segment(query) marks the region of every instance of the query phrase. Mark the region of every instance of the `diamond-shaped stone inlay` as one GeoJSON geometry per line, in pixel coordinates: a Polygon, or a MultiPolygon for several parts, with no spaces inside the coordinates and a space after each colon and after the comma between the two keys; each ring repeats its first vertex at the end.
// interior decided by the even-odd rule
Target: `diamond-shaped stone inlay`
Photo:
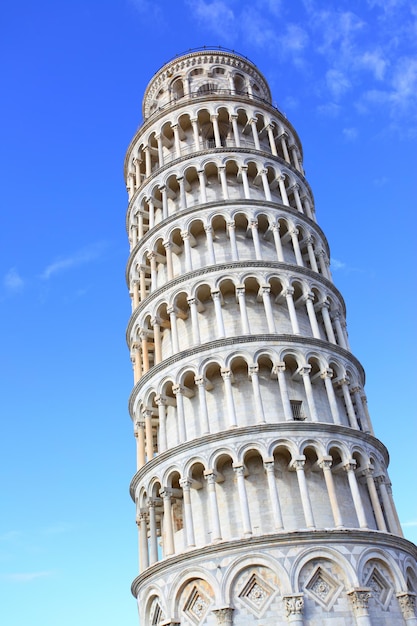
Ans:
{"type": "Polygon", "coordinates": [[[314,600],[321,606],[327,610],[330,610],[336,600],[342,589],[342,585],[332,578],[332,576],[325,570],[322,567],[318,566],[313,573],[309,580],[306,584],[305,589],[314,600]]]}
{"type": "Polygon", "coordinates": [[[196,624],[198,624],[202,622],[207,612],[210,602],[210,600],[203,594],[201,590],[194,586],[187,600],[183,610],[186,615],[196,624]]]}
{"type": "Polygon", "coordinates": [[[263,580],[253,573],[240,593],[239,598],[245,602],[255,613],[260,614],[263,610],[268,602],[274,590],[263,580]]]}
{"type": "Polygon", "coordinates": [[[392,591],[392,587],[380,571],[375,567],[371,571],[368,577],[366,582],[366,586],[370,588],[372,593],[372,598],[374,599],[385,609],[387,608],[391,599],[392,591]]]}

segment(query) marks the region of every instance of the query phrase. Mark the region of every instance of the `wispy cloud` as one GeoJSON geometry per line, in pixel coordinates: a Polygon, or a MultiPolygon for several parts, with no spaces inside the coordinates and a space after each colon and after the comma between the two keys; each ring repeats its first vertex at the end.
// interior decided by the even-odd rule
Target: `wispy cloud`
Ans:
{"type": "Polygon", "coordinates": [[[347,127],[342,130],[342,131],[344,138],[348,141],[354,141],[356,140],[358,136],[358,132],[356,128],[352,127],[347,127]]]}
{"type": "Polygon", "coordinates": [[[229,39],[234,40],[237,33],[235,21],[235,15],[228,3],[221,0],[214,0],[210,1],[202,0],[185,0],[197,21],[205,26],[209,30],[222,37],[229,37],[229,39]]]}
{"type": "Polygon", "coordinates": [[[19,583],[29,583],[39,579],[52,577],[56,575],[56,572],[52,571],[40,571],[36,572],[24,572],[10,573],[2,574],[1,577],[2,579],[10,582],[19,583]]]}
{"type": "Polygon", "coordinates": [[[412,520],[410,521],[401,523],[402,527],[417,527],[417,520],[412,520]]]}
{"type": "Polygon", "coordinates": [[[105,247],[104,242],[99,242],[86,247],[73,253],[74,254],[68,256],[59,258],[47,265],[39,277],[43,280],[48,280],[52,277],[68,270],[76,268],[89,263],[100,257],[105,247]]]}
{"type": "Polygon", "coordinates": [[[18,292],[22,290],[24,286],[24,281],[15,267],[8,270],[3,279],[3,284],[7,291],[12,292],[18,292]]]}
{"type": "Polygon", "coordinates": [[[346,269],[346,263],[343,262],[333,258],[331,260],[331,266],[332,270],[338,271],[336,270],[346,269]]]}

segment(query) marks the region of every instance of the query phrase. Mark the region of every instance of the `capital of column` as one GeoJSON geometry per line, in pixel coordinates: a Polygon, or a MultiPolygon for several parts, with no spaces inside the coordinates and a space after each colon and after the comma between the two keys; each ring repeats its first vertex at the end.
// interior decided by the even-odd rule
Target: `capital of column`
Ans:
{"type": "Polygon", "coordinates": [[[283,600],[285,608],[286,616],[288,617],[292,615],[302,615],[304,608],[304,601],[303,594],[292,594],[283,596],[283,600]]]}
{"type": "Polygon", "coordinates": [[[216,483],[217,479],[217,477],[216,473],[212,470],[205,470],[204,472],[204,476],[207,481],[209,485],[213,485],[216,483]]]}
{"type": "Polygon", "coordinates": [[[235,227],[235,223],[234,221],[230,221],[226,223],[228,224],[227,225],[229,229],[233,229],[234,231],[235,227]]]}
{"type": "Polygon", "coordinates": [[[333,376],[333,370],[330,368],[325,368],[320,374],[320,376],[323,380],[327,378],[331,379],[333,376]]]}
{"type": "Polygon", "coordinates": [[[245,294],[245,286],[243,285],[238,285],[236,288],[236,294],[239,298],[239,296],[244,296],[245,294]]]}
{"type": "Polygon", "coordinates": [[[285,372],[286,368],[285,362],[279,362],[273,366],[273,372],[274,374],[283,373],[285,372]]]}
{"type": "Polygon", "coordinates": [[[271,288],[269,284],[264,284],[262,285],[261,286],[262,294],[269,294],[271,290],[271,288]]]}
{"type": "Polygon", "coordinates": [[[172,247],[172,242],[168,240],[162,242],[165,249],[168,249],[172,247]]]}
{"type": "Polygon", "coordinates": [[[416,608],[416,594],[408,591],[402,592],[396,594],[403,616],[405,620],[411,619],[416,616],[415,612],[416,608]]]}
{"type": "Polygon", "coordinates": [[[324,456],[319,460],[318,464],[321,469],[331,469],[331,468],[333,461],[332,457],[330,456],[324,456]]]}
{"type": "Polygon", "coordinates": [[[303,365],[305,366],[300,366],[297,371],[302,376],[306,376],[310,374],[312,367],[311,365],[303,365]]]}
{"type": "Polygon", "coordinates": [[[283,294],[285,297],[292,296],[294,293],[294,288],[290,287],[287,288],[283,290],[283,294]]]}
{"type": "Polygon", "coordinates": [[[187,231],[181,231],[181,233],[180,234],[183,240],[190,239],[190,233],[187,231]]]}
{"type": "Polygon", "coordinates": [[[232,624],[233,608],[222,608],[220,609],[216,609],[212,611],[215,616],[216,616],[217,621],[217,625],[232,626],[232,624]]]}
{"type": "Polygon", "coordinates": [[[354,611],[358,616],[363,615],[368,613],[368,602],[371,595],[371,589],[367,588],[358,588],[350,590],[346,593],[350,597],[353,607],[354,611]]]}
{"type": "Polygon", "coordinates": [[[279,181],[285,181],[286,177],[285,174],[280,173],[277,177],[276,179],[279,181]]]}
{"type": "Polygon", "coordinates": [[[177,384],[176,384],[172,386],[172,390],[174,394],[175,395],[179,395],[177,394],[183,395],[184,391],[184,389],[181,385],[177,384]]]}
{"type": "Polygon", "coordinates": [[[162,500],[167,500],[171,501],[172,497],[172,490],[167,488],[164,488],[159,491],[160,496],[164,499],[162,500]]]}
{"type": "Polygon", "coordinates": [[[301,190],[300,189],[300,185],[298,183],[295,183],[288,189],[292,191],[298,190],[297,191],[301,190]]]}
{"type": "Polygon", "coordinates": [[[187,298],[187,301],[189,305],[196,305],[197,303],[197,299],[194,297],[191,297],[187,298]]]}
{"type": "Polygon", "coordinates": [[[241,476],[245,476],[245,469],[243,465],[233,465],[233,470],[236,475],[241,476]]]}
{"type": "Polygon", "coordinates": [[[231,369],[229,368],[221,368],[220,372],[223,379],[230,379],[231,377],[231,369]]]}
{"type": "Polygon", "coordinates": [[[310,292],[307,292],[303,294],[303,299],[305,303],[307,300],[314,301],[314,293],[310,292]]]}
{"type": "Polygon", "coordinates": [[[167,399],[166,397],[161,395],[157,395],[155,398],[155,402],[157,405],[158,406],[165,406],[167,403],[167,399]]]}
{"type": "Polygon", "coordinates": [[[357,463],[356,462],[354,459],[350,459],[343,465],[343,469],[348,472],[349,471],[355,471],[357,463]]]}
{"type": "Polygon", "coordinates": [[[302,456],[296,458],[291,461],[291,467],[292,467],[297,470],[303,469],[305,465],[306,459],[307,458],[303,455],[300,455],[302,456]]]}
{"type": "Polygon", "coordinates": [[[220,290],[212,290],[211,293],[212,299],[215,300],[219,300],[220,298],[221,293],[220,290]]]}
{"type": "Polygon", "coordinates": [[[250,224],[252,228],[256,228],[257,230],[258,226],[258,221],[255,219],[251,219],[250,224]]]}
{"type": "Polygon", "coordinates": [[[213,122],[214,119],[218,119],[219,115],[217,114],[212,114],[211,113],[210,118],[213,122]]]}
{"type": "Polygon", "coordinates": [[[248,369],[249,377],[252,377],[253,374],[258,374],[259,370],[259,365],[257,364],[253,364],[255,365],[250,365],[248,369]]]}
{"type": "Polygon", "coordinates": [[[197,386],[204,386],[205,384],[205,380],[204,376],[200,375],[202,376],[195,376],[194,381],[197,386]]]}
{"type": "Polygon", "coordinates": [[[183,490],[188,491],[190,490],[192,484],[192,480],[191,479],[187,477],[188,478],[183,478],[179,480],[179,483],[183,490]]]}

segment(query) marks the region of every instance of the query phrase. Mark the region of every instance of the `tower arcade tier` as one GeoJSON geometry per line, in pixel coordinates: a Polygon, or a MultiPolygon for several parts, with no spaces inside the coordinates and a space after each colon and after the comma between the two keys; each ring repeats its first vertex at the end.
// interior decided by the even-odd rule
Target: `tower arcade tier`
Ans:
{"type": "Polygon", "coordinates": [[[403,538],[387,475],[388,452],[374,435],[364,392],[364,370],[349,348],[344,299],[333,283],[329,267],[329,245],[317,222],[313,194],[304,174],[302,148],[298,135],[286,117],[273,105],[267,81],[251,61],[226,50],[198,50],[176,58],[158,71],[147,87],[143,102],[143,122],[126,152],[125,173],[129,199],[126,222],[131,249],[126,274],[133,310],[126,333],[134,372],[134,386],[129,402],[137,448],[137,471],[130,485],[139,533],[140,571],[131,588],[138,601],[141,626],[169,624],[199,625],[306,624],[317,626],[332,618],[339,624],[417,626],[413,595],[417,590],[416,548],[403,538]]]}

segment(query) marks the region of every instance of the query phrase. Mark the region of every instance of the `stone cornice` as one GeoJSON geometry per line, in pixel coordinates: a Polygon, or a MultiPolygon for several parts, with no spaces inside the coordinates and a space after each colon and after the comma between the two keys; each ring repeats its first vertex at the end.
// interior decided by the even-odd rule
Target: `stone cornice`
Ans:
{"type": "Polygon", "coordinates": [[[126,340],[129,347],[129,337],[135,321],[142,311],[152,299],[157,299],[160,295],[174,287],[191,281],[204,275],[233,270],[248,269],[259,269],[284,271],[293,273],[296,276],[300,274],[309,278],[314,278],[318,282],[326,286],[337,298],[341,304],[344,317],[346,314],[346,309],[343,297],[339,291],[331,281],[310,269],[295,265],[276,262],[254,261],[238,261],[225,264],[208,265],[202,268],[181,275],[171,280],[151,293],[133,312],[129,320],[126,332],[126,340]]]}
{"type": "MultiPolygon", "coordinates": [[[[291,164],[280,157],[264,150],[258,150],[252,147],[241,147],[229,146],[231,147],[213,148],[192,152],[185,154],[168,162],[156,170],[148,177],[141,184],[135,191],[133,195],[129,200],[125,220],[126,230],[128,233],[129,227],[129,217],[132,207],[138,196],[146,185],[152,183],[155,178],[165,171],[179,164],[182,164],[187,161],[194,160],[195,158],[210,155],[233,154],[252,154],[256,156],[263,154],[271,161],[275,161],[292,171],[295,176],[303,181],[311,197],[312,202],[314,206],[314,196],[310,185],[304,175],[291,164]]],[[[195,209],[202,205],[198,202],[194,207],[195,209]]],[[[281,205],[290,209],[293,208],[285,205],[281,205]]]]}
{"type": "MultiPolygon", "coordinates": [[[[388,468],[389,462],[389,452],[383,443],[373,435],[344,426],[320,422],[279,422],[272,424],[255,424],[251,426],[239,427],[227,431],[227,439],[238,439],[251,434],[256,441],[260,433],[271,433],[288,437],[319,432],[321,436],[326,433],[332,436],[339,435],[350,439],[355,438],[372,446],[380,452],[388,468]]],[[[158,466],[171,458],[181,457],[188,452],[192,452],[199,446],[217,442],[224,445],[225,432],[221,431],[199,437],[178,445],[159,454],[144,465],[132,478],[130,486],[130,494],[133,501],[135,500],[135,493],[138,483],[146,474],[154,472],[158,466]],[[175,450],[175,457],[172,455],[175,450]]]]}
{"type": "Polygon", "coordinates": [[[171,566],[176,568],[182,564],[189,563],[191,559],[201,563],[205,559],[227,554],[232,555],[236,553],[241,554],[245,549],[249,555],[255,549],[260,550],[275,547],[286,546],[296,548],[300,546],[305,547],[317,545],[321,547],[338,544],[342,547],[349,545],[367,547],[372,546],[395,550],[400,550],[417,559],[417,547],[408,540],[398,536],[378,531],[351,529],[339,530],[324,530],[294,531],[257,536],[230,541],[223,541],[200,548],[190,549],[183,553],[166,558],[149,567],[132,582],[131,591],[136,598],[141,587],[162,575],[167,576],[171,566]]]}
{"type": "Polygon", "coordinates": [[[134,403],[143,386],[151,380],[154,376],[160,372],[171,370],[174,364],[183,361],[187,361],[192,357],[196,355],[204,355],[205,351],[210,353],[226,346],[232,346],[255,343],[263,346],[269,343],[273,345],[287,345],[302,344],[311,347],[318,348],[326,353],[331,352],[339,355],[353,363],[357,369],[362,378],[362,385],[364,385],[365,379],[365,374],[362,366],[358,360],[348,351],[334,344],[318,339],[286,334],[261,334],[257,335],[247,335],[235,336],[211,341],[205,344],[188,349],[182,351],[165,359],[160,363],[150,368],[150,370],[143,375],[133,389],[130,396],[128,406],[130,415],[133,420],[134,407],[134,403]]]}

